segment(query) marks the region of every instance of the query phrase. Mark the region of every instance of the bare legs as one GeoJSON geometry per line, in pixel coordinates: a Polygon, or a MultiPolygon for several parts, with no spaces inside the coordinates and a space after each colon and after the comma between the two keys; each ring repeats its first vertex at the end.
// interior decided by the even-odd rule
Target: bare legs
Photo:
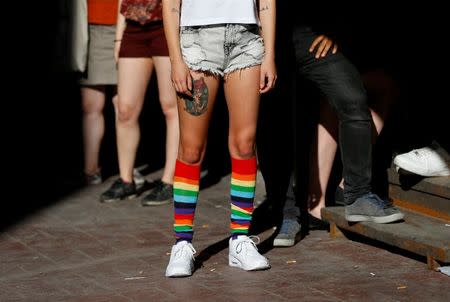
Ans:
{"type": "MultiPolygon", "coordinates": [[[[105,86],[84,86],[81,88],[82,108],[83,112],[82,119],[83,142],[84,150],[84,173],[87,175],[92,175],[99,172],[100,168],[99,163],[99,155],[101,143],[103,138],[105,129],[103,111],[105,104],[105,86]]],[[[117,96],[114,97],[116,100],[117,96]]]]}
{"type": "Polygon", "coordinates": [[[204,74],[200,72],[191,72],[193,79],[193,83],[196,87],[195,100],[179,98],[178,105],[178,109],[180,128],[180,137],[178,153],[178,159],[183,162],[192,165],[197,165],[202,163],[206,146],[206,141],[209,123],[211,116],[218,89],[219,81],[216,77],[204,74]],[[195,106],[193,102],[197,104],[195,106]]]}
{"type": "Polygon", "coordinates": [[[310,177],[309,190],[308,207],[311,215],[317,218],[321,218],[320,213],[321,209],[325,206],[325,194],[337,149],[338,122],[337,118],[328,103],[322,102],[320,112],[320,118],[317,130],[317,135],[313,142],[311,157],[310,177]]]}
{"type": "Polygon", "coordinates": [[[162,181],[166,183],[172,184],[178,150],[179,136],[179,127],[177,105],[177,98],[176,93],[171,83],[170,68],[170,62],[169,57],[153,57],[153,60],[158,81],[159,99],[160,99],[161,107],[165,117],[166,125],[166,154],[164,170],[162,178],[162,181]]]}
{"type": "Polygon", "coordinates": [[[255,155],[255,139],[260,97],[259,87],[260,67],[258,66],[228,74],[224,86],[225,95],[229,112],[229,149],[231,157],[238,159],[249,159],[255,155]]]}
{"type": "Polygon", "coordinates": [[[117,103],[116,112],[116,128],[118,155],[120,174],[121,179],[126,182],[133,182],[133,171],[136,154],[140,138],[140,130],[138,118],[143,106],[146,91],[153,69],[153,60],[149,58],[120,58],[118,72],[118,94],[119,98],[117,103]]]}
{"type": "Polygon", "coordinates": [[[172,183],[179,137],[178,132],[178,118],[176,106],[176,95],[170,80],[170,62],[168,57],[155,57],[151,58],[119,58],[119,64],[118,81],[119,79],[118,92],[119,98],[116,107],[116,124],[118,155],[119,160],[120,176],[125,182],[131,182],[133,179],[133,170],[138,146],[140,139],[139,117],[143,106],[147,87],[154,68],[157,74],[159,95],[161,106],[166,119],[167,130],[166,139],[166,164],[162,180],[167,183],[172,183]]]}
{"type": "MultiPolygon", "coordinates": [[[[228,74],[224,85],[224,89],[228,107],[230,120],[229,137],[229,146],[230,154],[233,158],[240,159],[247,159],[255,156],[255,151],[254,147],[260,95],[259,92],[259,85],[260,67],[256,66],[228,74]]],[[[183,162],[193,165],[200,164],[203,158],[206,145],[207,132],[214,102],[217,92],[219,83],[218,79],[200,72],[192,72],[194,80],[201,87],[205,86],[208,90],[208,102],[206,111],[202,114],[196,116],[188,106],[190,101],[179,100],[178,106],[180,121],[180,142],[178,158],[183,162]]]]}

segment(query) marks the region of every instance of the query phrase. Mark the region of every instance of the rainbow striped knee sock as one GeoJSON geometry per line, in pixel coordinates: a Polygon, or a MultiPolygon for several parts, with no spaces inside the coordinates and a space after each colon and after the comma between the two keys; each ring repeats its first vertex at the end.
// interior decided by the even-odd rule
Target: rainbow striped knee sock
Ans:
{"type": "Polygon", "coordinates": [[[247,235],[251,222],[253,210],[253,204],[256,181],[257,166],[256,157],[244,160],[232,158],[231,195],[231,224],[230,224],[232,235],[234,239],[239,235],[247,235]]]}
{"type": "Polygon", "coordinates": [[[174,229],[176,240],[177,242],[185,240],[186,241],[191,242],[193,237],[193,224],[199,189],[200,169],[200,165],[191,165],[183,163],[177,159],[175,171],[173,187],[174,201],[174,229]]]}

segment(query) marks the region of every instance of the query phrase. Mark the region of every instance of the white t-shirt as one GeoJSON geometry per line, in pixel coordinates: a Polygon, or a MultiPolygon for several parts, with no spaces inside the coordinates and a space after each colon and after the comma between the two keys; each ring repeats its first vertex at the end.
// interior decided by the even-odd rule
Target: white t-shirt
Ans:
{"type": "Polygon", "coordinates": [[[256,8],[255,0],[182,0],[181,9],[181,15],[180,26],[193,26],[217,24],[230,23],[253,24],[258,24],[258,20],[256,8]]]}

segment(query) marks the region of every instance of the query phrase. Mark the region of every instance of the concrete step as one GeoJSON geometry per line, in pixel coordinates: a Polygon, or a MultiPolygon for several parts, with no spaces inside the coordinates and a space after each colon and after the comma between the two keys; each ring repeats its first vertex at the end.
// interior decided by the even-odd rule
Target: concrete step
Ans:
{"type": "Polygon", "coordinates": [[[435,218],[405,209],[401,209],[405,214],[404,222],[388,224],[378,224],[370,222],[355,223],[349,224],[345,219],[343,207],[327,207],[322,210],[322,218],[330,223],[330,234],[335,237],[340,233],[339,229],[346,230],[403,249],[419,255],[426,256],[428,260],[428,264],[430,268],[434,268],[439,265],[436,261],[446,263],[450,263],[450,223],[444,220],[435,218]]]}
{"type": "Polygon", "coordinates": [[[389,196],[397,206],[409,209],[409,210],[426,215],[450,221],[450,177],[431,177],[425,178],[415,175],[405,175],[399,174],[392,168],[388,170],[389,180],[389,196]]]}

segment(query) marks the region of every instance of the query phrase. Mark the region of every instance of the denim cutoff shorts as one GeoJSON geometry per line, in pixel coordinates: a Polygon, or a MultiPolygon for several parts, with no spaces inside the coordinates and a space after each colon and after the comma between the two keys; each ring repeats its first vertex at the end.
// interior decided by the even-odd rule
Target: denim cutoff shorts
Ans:
{"type": "Polygon", "coordinates": [[[183,58],[185,62],[192,71],[202,71],[216,75],[223,76],[232,72],[261,64],[264,57],[264,45],[263,40],[259,32],[259,27],[255,24],[217,24],[217,25],[181,27],[180,34],[180,41],[183,58]]]}

